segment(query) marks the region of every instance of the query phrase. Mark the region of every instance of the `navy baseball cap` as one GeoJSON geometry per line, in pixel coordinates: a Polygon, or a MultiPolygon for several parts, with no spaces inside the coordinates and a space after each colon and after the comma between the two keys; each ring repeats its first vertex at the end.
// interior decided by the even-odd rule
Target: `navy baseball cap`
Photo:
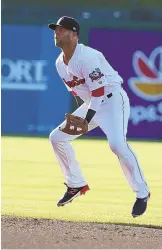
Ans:
{"type": "Polygon", "coordinates": [[[56,24],[53,23],[49,24],[48,25],[49,28],[53,30],[55,30],[57,26],[61,26],[62,27],[77,33],[79,35],[80,30],[80,26],[77,20],[71,17],[65,16],[62,17],[58,20],[56,24]]]}

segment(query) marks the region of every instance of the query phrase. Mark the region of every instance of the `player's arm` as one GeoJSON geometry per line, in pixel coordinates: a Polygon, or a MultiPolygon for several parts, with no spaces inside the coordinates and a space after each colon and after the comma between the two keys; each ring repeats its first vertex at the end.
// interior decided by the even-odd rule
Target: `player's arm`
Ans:
{"type": "Polygon", "coordinates": [[[104,87],[103,87],[96,89],[92,91],[91,92],[91,97],[90,104],[89,104],[87,113],[85,118],[88,122],[89,123],[92,119],[96,113],[99,109],[101,105],[103,99],[104,93],[104,87]]]}
{"type": "Polygon", "coordinates": [[[82,71],[85,78],[86,83],[88,86],[91,92],[91,97],[87,113],[85,118],[88,122],[89,123],[95,115],[96,113],[100,108],[103,98],[105,94],[104,92],[105,78],[104,74],[102,71],[102,65],[100,65],[100,63],[99,59],[95,56],[87,56],[82,65],[82,71]]]}
{"type": "Polygon", "coordinates": [[[79,108],[84,102],[77,94],[77,92],[76,94],[73,90],[72,93],[75,99],[78,106],[79,108]]]}
{"type": "Polygon", "coordinates": [[[79,96],[74,96],[77,104],[79,108],[84,102],[79,96]]]}

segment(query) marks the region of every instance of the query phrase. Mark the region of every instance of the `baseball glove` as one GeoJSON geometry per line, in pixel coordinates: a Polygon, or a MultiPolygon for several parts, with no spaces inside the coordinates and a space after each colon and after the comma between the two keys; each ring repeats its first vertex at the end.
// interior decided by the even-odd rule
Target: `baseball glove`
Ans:
{"type": "Polygon", "coordinates": [[[88,122],[83,118],[67,113],[66,115],[65,113],[66,123],[66,124],[64,128],[59,128],[61,131],[70,135],[79,135],[84,134],[88,132],[88,122]]]}

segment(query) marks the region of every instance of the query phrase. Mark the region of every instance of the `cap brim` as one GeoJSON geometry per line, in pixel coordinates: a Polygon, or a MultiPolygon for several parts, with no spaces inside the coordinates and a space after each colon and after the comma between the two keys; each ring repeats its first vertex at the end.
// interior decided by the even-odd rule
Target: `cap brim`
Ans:
{"type": "Polygon", "coordinates": [[[48,28],[54,30],[55,30],[55,29],[57,25],[53,23],[49,24],[48,23],[48,28]]]}
{"type": "MultiPolygon", "coordinates": [[[[48,28],[54,30],[55,30],[57,26],[63,27],[65,26],[62,26],[62,25],[51,23],[52,24],[48,24],[48,28]]],[[[70,29],[68,29],[74,32],[78,32],[77,33],[79,36],[79,31],[75,31],[70,29]]],[[[67,28],[65,27],[67,29],[69,28],[67,28]]]]}

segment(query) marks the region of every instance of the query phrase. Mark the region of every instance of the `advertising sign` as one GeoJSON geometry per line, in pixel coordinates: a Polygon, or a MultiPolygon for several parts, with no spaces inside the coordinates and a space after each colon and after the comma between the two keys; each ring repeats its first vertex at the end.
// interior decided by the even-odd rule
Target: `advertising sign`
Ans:
{"type": "MultiPolygon", "coordinates": [[[[162,32],[136,31],[123,31],[100,29],[91,29],[89,35],[89,45],[94,48],[102,52],[115,70],[117,70],[124,80],[123,88],[125,89],[130,99],[131,108],[131,112],[128,129],[128,137],[133,138],[158,139],[162,139],[162,32]]],[[[103,134],[98,128],[93,132],[90,133],[97,136],[103,134]]]]}
{"type": "Polygon", "coordinates": [[[54,46],[53,33],[47,26],[2,25],[2,49],[1,72],[2,80],[1,84],[2,92],[2,134],[20,134],[47,135],[64,120],[64,114],[71,111],[71,95],[69,94],[56,71],[55,65],[55,61],[61,51],[54,46]]]}

